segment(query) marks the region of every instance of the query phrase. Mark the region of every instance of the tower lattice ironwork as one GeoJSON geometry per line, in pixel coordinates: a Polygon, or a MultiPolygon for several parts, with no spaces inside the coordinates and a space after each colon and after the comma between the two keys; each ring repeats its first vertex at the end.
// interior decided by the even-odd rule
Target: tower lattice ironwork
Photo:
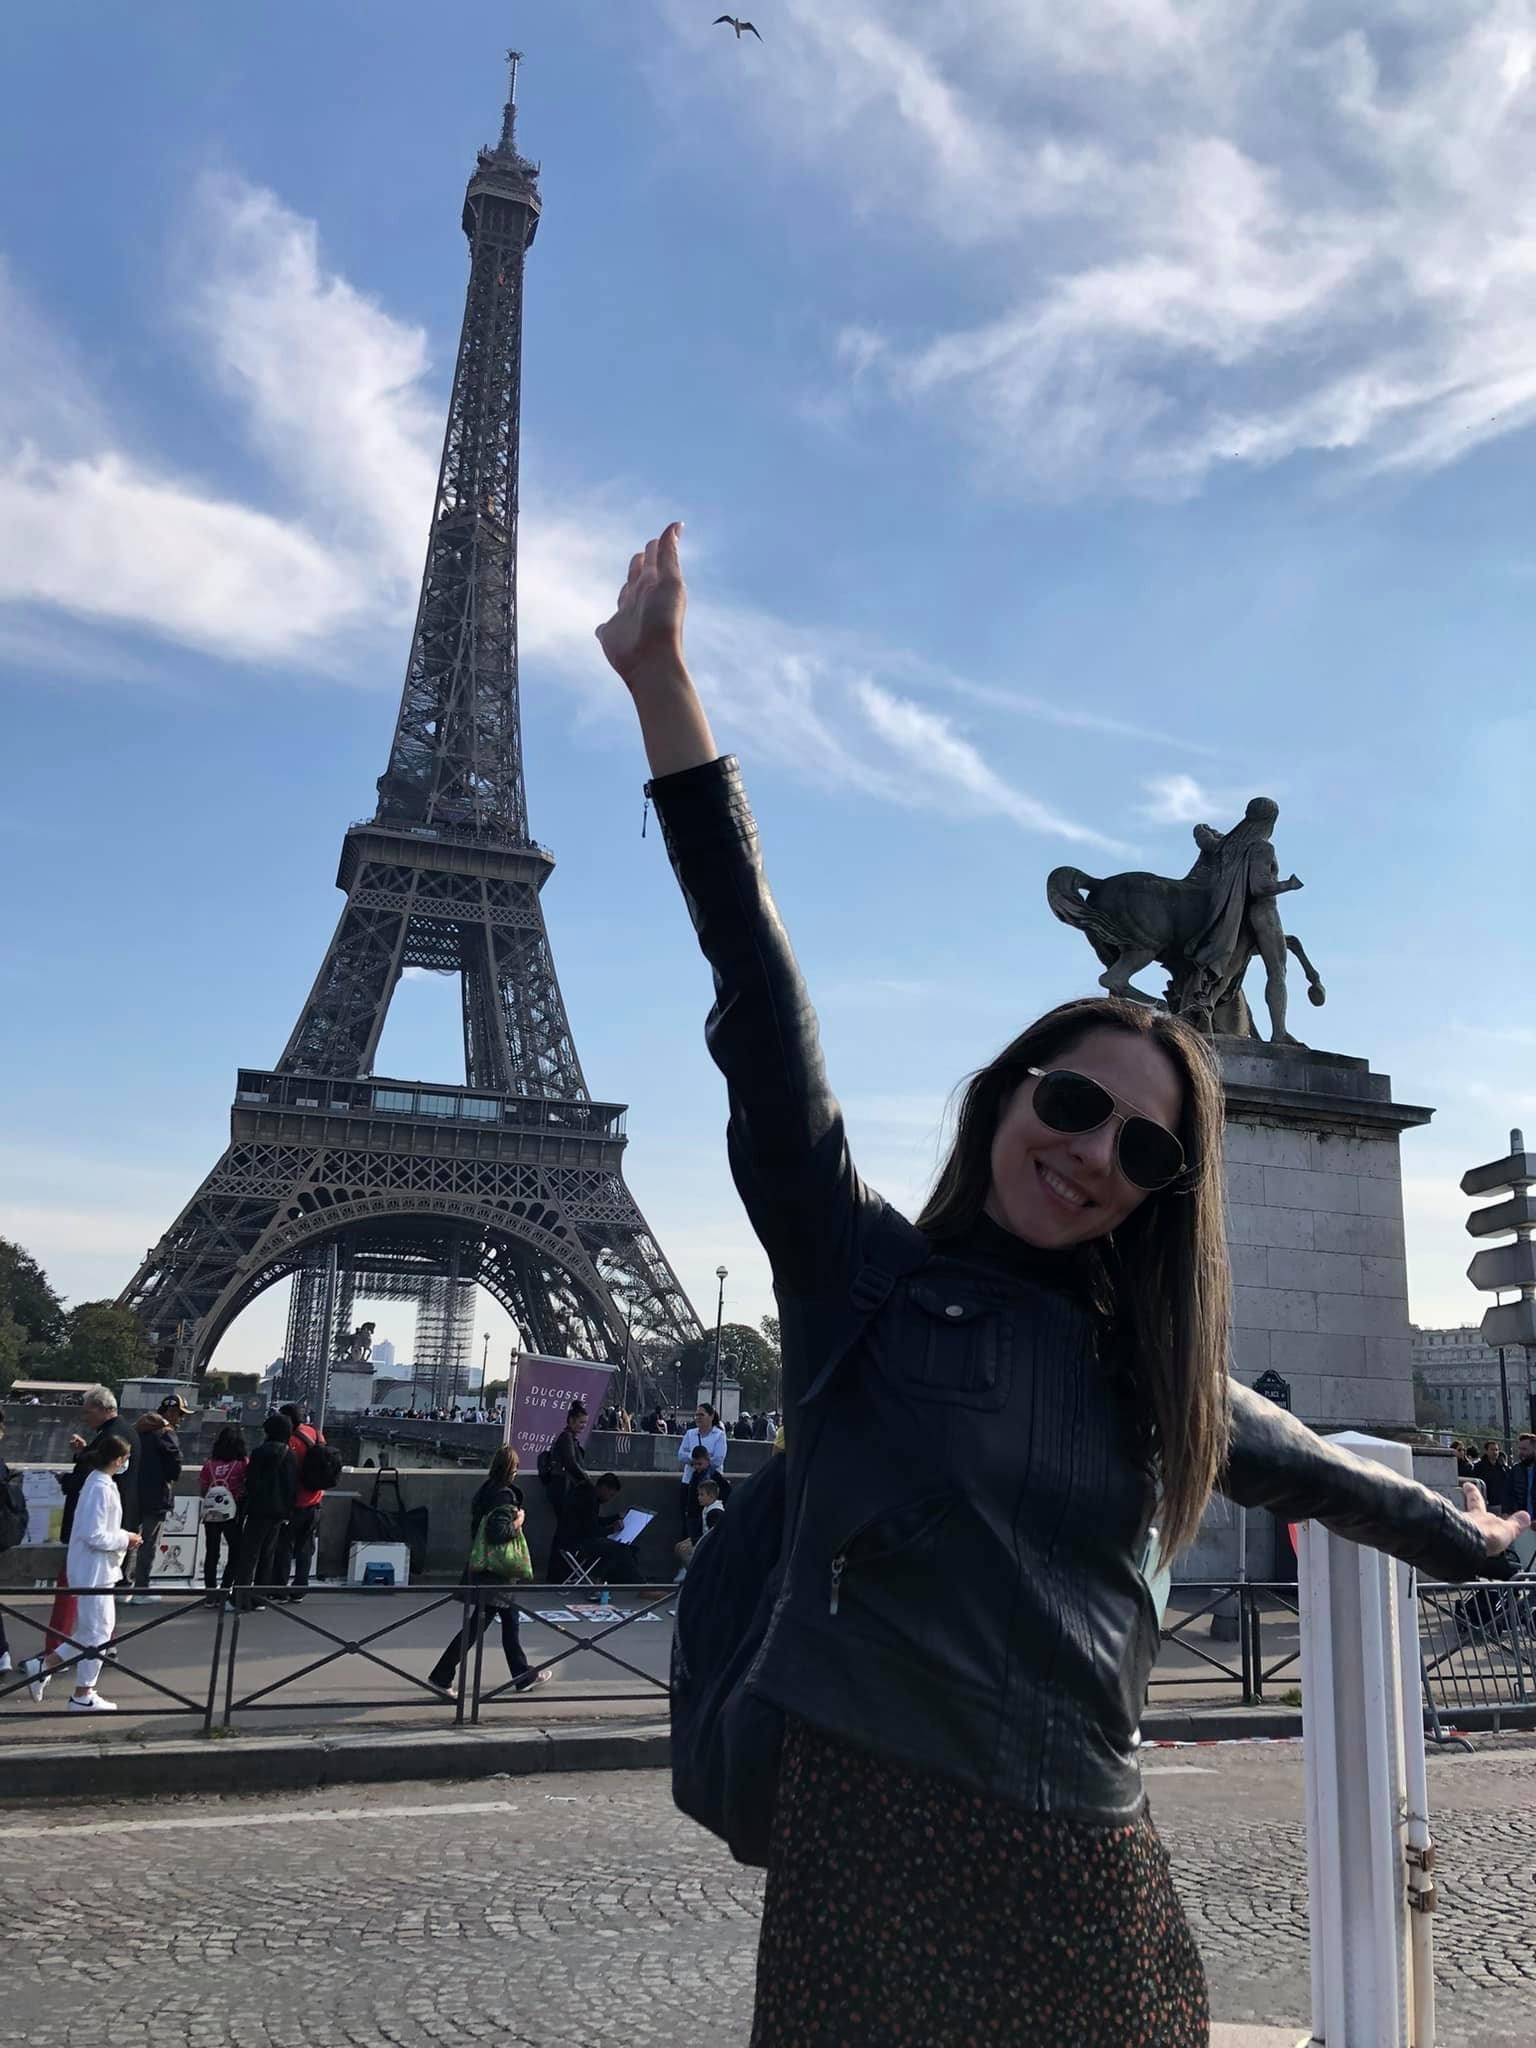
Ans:
{"type": "Polygon", "coordinates": [[[572,1040],[540,901],[554,861],[529,835],[521,747],[517,652],[518,467],[524,262],[541,217],[537,167],[520,155],[515,136],[517,58],[498,143],[479,152],[463,205],[471,268],[421,591],[398,718],[374,816],[346,830],[337,880],[347,900],[322,966],[276,1067],[239,1073],[227,1150],[120,1297],[145,1323],[165,1371],[199,1373],[232,1320],[266,1287],[295,1275],[286,1387],[314,1398],[356,1300],[376,1291],[417,1300],[441,1340],[437,1371],[452,1378],[466,1282],[479,1282],[508,1310],[530,1350],[623,1361],[627,1347],[649,1357],[700,1337],[701,1325],[623,1180],[624,1106],[592,1100],[572,1040]],[[458,975],[462,994],[464,1082],[438,1085],[376,1077],[373,1066],[391,997],[408,967],[458,975]]]}

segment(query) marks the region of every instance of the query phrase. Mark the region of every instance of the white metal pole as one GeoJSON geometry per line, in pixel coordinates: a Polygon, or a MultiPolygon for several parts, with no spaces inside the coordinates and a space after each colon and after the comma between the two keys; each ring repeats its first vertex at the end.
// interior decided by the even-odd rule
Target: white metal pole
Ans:
{"type": "MultiPolygon", "coordinates": [[[[1310,1524],[1302,1534],[1302,1637],[1309,1878],[1311,1882],[1313,2024],[1315,2039],[1329,2048],[1433,2048],[1423,2012],[1413,2007],[1405,1854],[1410,1794],[1409,1755],[1416,1739],[1422,1752],[1422,1723],[1407,1710],[1418,1703],[1417,1640],[1412,1609],[1399,1607],[1400,1569],[1390,1560],[1310,1524]],[[1411,1630],[1414,1673],[1411,1688],[1406,1675],[1411,1630]]],[[[1348,1433],[1334,1439],[1340,1446],[1410,1477],[1413,1457],[1408,1446],[1348,1433]]]]}

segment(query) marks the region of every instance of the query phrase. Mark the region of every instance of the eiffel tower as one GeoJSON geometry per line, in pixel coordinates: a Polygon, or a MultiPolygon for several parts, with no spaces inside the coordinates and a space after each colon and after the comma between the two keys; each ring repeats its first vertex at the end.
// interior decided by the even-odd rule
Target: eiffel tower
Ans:
{"type": "Polygon", "coordinates": [[[701,1337],[700,1323],[624,1182],[625,1106],[592,1100],[574,1047],[540,904],[554,858],[530,837],[522,763],[517,660],[517,528],[524,261],[541,217],[538,170],[515,145],[517,53],[509,53],[511,87],[498,144],[479,151],[462,212],[471,255],[467,296],[417,614],[394,738],[374,817],[346,829],[337,880],[347,902],[307,1001],[275,1068],[239,1071],[228,1148],[120,1298],[144,1323],[163,1373],[198,1377],[233,1319],[265,1289],[293,1275],[284,1394],[317,1401],[358,1296],[417,1300],[435,1407],[458,1391],[466,1305],[476,1282],[507,1309],[527,1350],[628,1363],[701,1337]],[[460,977],[464,1083],[431,1083],[375,1076],[373,1064],[393,992],[408,967],[460,977]]]}

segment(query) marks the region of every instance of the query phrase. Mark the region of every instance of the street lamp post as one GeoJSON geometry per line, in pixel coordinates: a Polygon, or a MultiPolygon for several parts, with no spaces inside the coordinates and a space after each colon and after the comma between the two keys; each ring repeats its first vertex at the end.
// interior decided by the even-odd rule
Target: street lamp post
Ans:
{"type": "Polygon", "coordinates": [[[717,1302],[717,1320],[714,1344],[711,1407],[718,1415],[720,1396],[720,1374],[724,1284],[729,1271],[722,1265],[716,1269],[719,1290],[717,1302]]]}
{"type": "MultiPolygon", "coordinates": [[[[627,1307],[626,1332],[621,1383],[621,1408],[627,1409],[628,1403],[633,1318],[635,1306],[635,1297],[631,1295],[627,1307]]],[[[639,1387],[637,1378],[637,1409],[639,1406],[639,1387]]]]}

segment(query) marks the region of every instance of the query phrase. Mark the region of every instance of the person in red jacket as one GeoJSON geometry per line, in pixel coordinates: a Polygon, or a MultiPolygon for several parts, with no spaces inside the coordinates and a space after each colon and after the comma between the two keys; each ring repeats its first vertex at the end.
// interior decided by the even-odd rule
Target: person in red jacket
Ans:
{"type": "Polygon", "coordinates": [[[303,1408],[291,1402],[278,1409],[291,1423],[290,1451],[300,1469],[293,1510],[279,1537],[274,1567],[274,1584],[289,1589],[276,1597],[295,1602],[306,1597],[316,1545],[323,1488],[305,1487],[302,1474],[306,1454],[311,1447],[325,1444],[325,1437],[317,1426],[305,1419],[303,1408]]]}

